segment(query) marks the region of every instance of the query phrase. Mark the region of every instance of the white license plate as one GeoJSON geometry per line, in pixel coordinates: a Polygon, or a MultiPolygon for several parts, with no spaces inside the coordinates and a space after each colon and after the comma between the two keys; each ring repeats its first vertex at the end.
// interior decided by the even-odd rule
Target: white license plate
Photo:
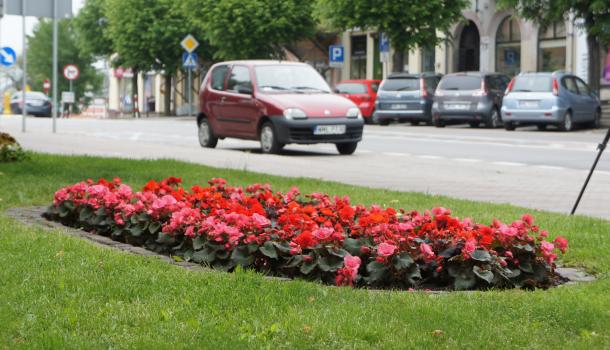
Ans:
{"type": "Polygon", "coordinates": [[[539,101],[535,101],[521,100],[519,106],[525,108],[535,108],[539,107],[539,101]]]}
{"type": "Polygon", "coordinates": [[[391,109],[398,110],[407,109],[407,104],[392,104],[391,107],[391,109]]]}
{"type": "Polygon", "coordinates": [[[314,131],[314,135],[336,135],[345,134],[346,130],[346,125],[319,125],[315,127],[314,131]]]}
{"type": "Polygon", "coordinates": [[[43,101],[39,100],[32,100],[27,103],[33,106],[41,106],[43,105],[43,101]]]}
{"type": "Polygon", "coordinates": [[[464,110],[468,109],[469,106],[466,104],[445,104],[445,108],[447,109],[458,110],[464,110]]]}

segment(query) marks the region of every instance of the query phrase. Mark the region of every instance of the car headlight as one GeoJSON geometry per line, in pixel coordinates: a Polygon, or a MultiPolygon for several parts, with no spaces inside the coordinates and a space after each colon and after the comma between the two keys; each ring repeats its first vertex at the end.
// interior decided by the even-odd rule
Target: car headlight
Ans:
{"type": "Polygon", "coordinates": [[[346,116],[348,118],[356,118],[361,119],[362,117],[362,115],[360,109],[356,107],[351,107],[353,108],[348,109],[346,116]]]}
{"type": "Polygon", "coordinates": [[[284,118],[289,119],[306,119],[307,117],[306,113],[302,110],[298,108],[288,108],[283,111],[284,118]]]}
{"type": "Polygon", "coordinates": [[[436,102],[433,102],[432,107],[432,109],[438,109],[438,102],[434,101],[436,102]]]}

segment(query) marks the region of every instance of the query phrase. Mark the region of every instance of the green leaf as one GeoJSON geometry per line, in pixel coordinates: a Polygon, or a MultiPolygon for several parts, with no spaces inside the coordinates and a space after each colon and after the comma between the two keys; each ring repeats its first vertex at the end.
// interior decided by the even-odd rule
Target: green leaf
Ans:
{"type": "Polygon", "coordinates": [[[288,242],[279,242],[273,241],[272,243],[273,245],[279,252],[287,254],[290,252],[291,248],[288,242]]]}
{"type": "Polygon", "coordinates": [[[246,246],[241,246],[234,249],[231,255],[231,259],[237,264],[235,265],[240,265],[245,267],[251,265],[254,261],[254,256],[248,252],[248,247],[246,246]]]}
{"type": "Polygon", "coordinates": [[[533,269],[532,264],[528,261],[520,261],[519,268],[522,271],[530,274],[534,272],[533,269]]]}
{"type": "Polygon", "coordinates": [[[192,243],[193,247],[194,250],[198,250],[202,249],[206,241],[205,240],[202,236],[196,236],[196,237],[192,239],[192,243]]]}
{"type": "Polygon", "coordinates": [[[314,258],[314,260],[307,262],[301,265],[300,270],[304,275],[307,275],[311,273],[317,265],[317,263],[314,258]]]}
{"type": "Polygon", "coordinates": [[[79,220],[82,222],[84,222],[90,219],[93,214],[93,210],[90,207],[86,206],[81,209],[79,215],[79,220]]]}
{"type": "Polygon", "coordinates": [[[290,259],[284,267],[291,268],[298,266],[303,260],[303,259],[302,255],[296,255],[291,258],[290,259]]]}
{"type": "Polygon", "coordinates": [[[375,282],[382,281],[389,269],[384,263],[379,262],[375,261],[371,261],[371,262],[367,264],[366,269],[368,273],[368,277],[367,280],[369,284],[375,282]]]}
{"type": "Polygon", "coordinates": [[[535,248],[532,245],[528,244],[524,244],[522,245],[515,245],[514,248],[525,251],[532,253],[535,252],[535,248]]]}
{"type": "Polygon", "coordinates": [[[335,271],[339,269],[343,266],[343,259],[340,257],[332,255],[327,255],[329,256],[324,256],[319,259],[318,263],[319,267],[321,270],[326,272],[331,271],[335,271]]]}
{"type": "Polygon", "coordinates": [[[204,249],[197,251],[194,252],[192,256],[192,260],[198,263],[204,262],[211,263],[216,259],[216,253],[215,251],[208,248],[204,248],[204,249]]]}
{"type": "Polygon", "coordinates": [[[494,276],[493,272],[489,271],[490,270],[485,270],[475,265],[473,269],[474,274],[481,279],[485,280],[489,285],[493,282],[494,276]]]}
{"type": "Polygon", "coordinates": [[[472,259],[483,262],[491,262],[492,260],[492,256],[487,251],[480,249],[476,249],[471,255],[472,259]]]}
{"type": "Polygon", "coordinates": [[[268,257],[273,259],[277,259],[278,257],[277,252],[274,245],[273,245],[271,241],[266,241],[259,249],[262,254],[268,257]]]}
{"type": "Polygon", "coordinates": [[[149,224],[148,229],[151,234],[155,234],[160,230],[161,226],[162,226],[160,222],[156,221],[154,221],[149,224]]]}
{"type": "Polygon", "coordinates": [[[470,289],[475,286],[476,282],[474,275],[467,276],[465,275],[461,275],[455,278],[453,285],[455,290],[465,290],[470,289]]]}
{"type": "Polygon", "coordinates": [[[401,270],[409,268],[414,262],[414,261],[408,252],[401,252],[400,255],[394,256],[393,261],[394,266],[396,270],[401,270]]]}
{"type": "Polygon", "coordinates": [[[133,226],[132,225],[129,229],[129,233],[130,232],[132,236],[137,237],[139,237],[142,233],[143,231],[141,226],[137,225],[133,226]]]}
{"type": "Polygon", "coordinates": [[[348,238],[346,238],[343,242],[343,248],[349,252],[352,255],[356,256],[361,254],[360,250],[362,245],[364,245],[363,241],[358,239],[348,238]]]}

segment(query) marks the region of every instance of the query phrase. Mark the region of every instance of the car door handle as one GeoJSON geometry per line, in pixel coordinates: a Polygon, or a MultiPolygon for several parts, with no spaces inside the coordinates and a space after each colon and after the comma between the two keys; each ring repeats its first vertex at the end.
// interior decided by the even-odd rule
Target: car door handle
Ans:
{"type": "Polygon", "coordinates": [[[226,97],[224,96],[222,97],[221,98],[221,103],[224,103],[226,99],[226,97]]]}

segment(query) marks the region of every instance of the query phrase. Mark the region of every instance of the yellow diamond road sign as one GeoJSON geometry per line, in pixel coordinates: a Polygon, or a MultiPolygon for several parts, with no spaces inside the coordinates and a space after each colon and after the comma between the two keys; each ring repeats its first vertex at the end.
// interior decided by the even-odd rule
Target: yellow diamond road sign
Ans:
{"type": "Polygon", "coordinates": [[[194,51],[199,45],[199,42],[190,34],[189,34],[181,41],[181,45],[186,51],[190,53],[194,51]]]}

